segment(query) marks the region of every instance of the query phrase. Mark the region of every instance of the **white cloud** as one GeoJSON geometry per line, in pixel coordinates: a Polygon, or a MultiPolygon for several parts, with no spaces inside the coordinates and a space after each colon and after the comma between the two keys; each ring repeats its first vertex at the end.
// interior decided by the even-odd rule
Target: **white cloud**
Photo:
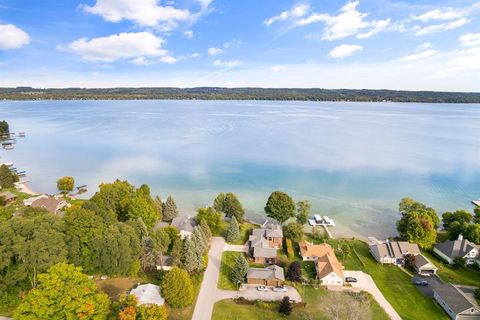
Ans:
{"type": "Polygon", "coordinates": [[[142,66],[151,64],[152,63],[145,58],[146,57],[140,56],[142,57],[138,57],[132,60],[131,59],[131,63],[135,65],[142,66]]]}
{"type": "Polygon", "coordinates": [[[159,59],[159,61],[165,63],[169,64],[173,64],[179,61],[178,60],[178,59],[174,57],[167,55],[168,56],[164,56],[159,59]]]}
{"type": "Polygon", "coordinates": [[[237,60],[230,60],[228,61],[216,60],[213,62],[213,66],[217,67],[228,68],[232,68],[240,65],[244,62],[237,60]]]}
{"type": "Polygon", "coordinates": [[[458,19],[463,17],[465,13],[465,10],[459,9],[448,8],[442,9],[437,9],[439,8],[435,9],[413,17],[414,20],[418,20],[423,22],[427,22],[433,20],[449,20],[458,19]]]}
{"type": "Polygon", "coordinates": [[[204,12],[211,3],[209,0],[198,0],[203,10],[200,12],[194,13],[186,9],[182,9],[176,8],[171,5],[160,5],[160,1],[156,0],[96,0],[95,5],[91,6],[85,4],[81,6],[85,12],[100,15],[104,20],[112,22],[119,22],[123,20],[129,20],[140,26],[147,27],[157,27],[162,31],[169,31],[174,29],[178,26],[179,22],[195,22],[204,12]]]}
{"type": "Polygon", "coordinates": [[[200,57],[200,53],[194,52],[196,53],[192,53],[191,56],[192,58],[196,58],[200,57]]]}
{"type": "Polygon", "coordinates": [[[362,51],[364,47],[357,45],[342,44],[342,45],[336,47],[328,53],[328,56],[335,59],[342,59],[350,56],[356,52],[362,51]]]}
{"type": "Polygon", "coordinates": [[[189,31],[186,31],[182,34],[188,39],[192,39],[194,34],[193,35],[193,31],[191,30],[187,30],[189,31]]]}
{"type": "Polygon", "coordinates": [[[369,13],[363,13],[357,10],[357,6],[359,5],[360,1],[349,1],[340,9],[339,14],[335,16],[325,13],[313,13],[307,17],[296,20],[296,26],[303,26],[318,22],[322,22],[326,24],[321,38],[324,40],[331,40],[329,41],[340,39],[357,34],[357,38],[367,38],[387,29],[390,23],[390,18],[383,20],[375,20],[367,21],[366,19],[369,13]],[[358,32],[370,28],[369,30],[362,33],[358,32]]]}
{"type": "MultiPolygon", "coordinates": [[[[149,32],[139,32],[137,33],[123,33],[97,38],[90,39],[84,38],[79,39],[69,44],[66,48],[76,53],[84,59],[89,61],[112,62],[121,59],[128,59],[142,57],[158,57],[166,55],[167,51],[161,48],[165,41],[149,32]]],[[[65,48],[59,45],[59,49],[65,49],[65,48]]]]}
{"type": "Polygon", "coordinates": [[[298,18],[302,17],[310,11],[310,9],[309,5],[305,4],[301,4],[294,6],[291,10],[282,12],[278,15],[265,20],[264,23],[265,25],[269,26],[276,22],[284,21],[293,18],[298,18]]]}
{"type": "Polygon", "coordinates": [[[437,54],[438,52],[437,50],[429,49],[416,53],[407,55],[399,59],[399,61],[413,61],[420,60],[431,57],[437,54]]]}
{"type": "Polygon", "coordinates": [[[24,31],[17,27],[11,24],[0,24],[0,50],[4,50],[17,49],[22,47],[30,43],[30,38],[28,34],[24,31]]]}
{"type": "Polygon", "coordinates": [[[418,48],[422,50],[430,49],[434,47],[434,45],[433,44],[429,42],[425,42],[425,43],[420,44],[418,48]]]}
{"type": "Polygon", "coordinates": [[[241,40],[235,38],[231,40],[224,43],[223,47],[226,49],[232,48],[236,48],[240,47],[243,43],[241,40]]]}
{"type": "Polygon", "coordinates": [[[470,22],[469,19],[465,18],[462,18],[449,22],[438,24],[430,25],[423,27],[416,26],[416,30],[415,35],[419,36],[422,35],[450,30],[458,28],[470,22]]]}
{"type": "Polygon", "coordinates": [[[459,40],[462,46],[470,47],[475,46],[480,46],[480,33],[467,33],[469,34],[465,34],[459,37],[459,40]]]}
{"type": "Polygon", "coordinates": [[[207,50],[209,51],[207,51],[210,56],[217,56],[217,55],[226,53],[226,51],[220,48],[214,47],[212,47],[207,50]]]}
{"type": "Polygon", "coordinates": [[[276,65],[272,67],[271,70],[275,72],[278,72],[282,70],[283,68],[282,66],[276,65]]]}

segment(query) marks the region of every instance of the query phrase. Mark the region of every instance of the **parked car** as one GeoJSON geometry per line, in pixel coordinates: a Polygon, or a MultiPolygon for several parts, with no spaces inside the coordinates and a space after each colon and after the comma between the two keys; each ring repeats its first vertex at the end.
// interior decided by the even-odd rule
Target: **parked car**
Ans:
{"type": "Polygon", "coordinates": [[[357,281],[357,279],[353,277],[346,277],[345,280],[345,282],[349,283],[353,283],[351,282],[356,283],[357,281]]]}
{"type": "Polygon", "coordinates": [[[263,292],[268,291],[268,288],[265,286],[258,286],[257,289],[258,291],[262,291],[263,292]]]}
{"type": "Polygon", "coordinates": [[[426,280],[420,279],[416,279],[413,281],[415,285],[420,286],[428,286],[428,282],[426,280]]]}
{"type": "Polygon", "coordinates": [[[273,291],[278,292],[287,292],[287,288],[286,288],[283,286],[278,286],[274,288],[273,291]]]}

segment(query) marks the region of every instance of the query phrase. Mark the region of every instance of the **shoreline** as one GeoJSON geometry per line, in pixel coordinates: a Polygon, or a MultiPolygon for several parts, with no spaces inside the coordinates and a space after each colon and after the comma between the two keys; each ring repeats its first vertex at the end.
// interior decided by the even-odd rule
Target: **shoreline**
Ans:
{"type": "Polygon", "coordinates": [[[29,185],[29,182],[25,182],[23,183],[19,182],[18,187],[19,191],[30,195],[33,196],[39,195],[41,193],[38,193],[32,190],[29,185]]]}

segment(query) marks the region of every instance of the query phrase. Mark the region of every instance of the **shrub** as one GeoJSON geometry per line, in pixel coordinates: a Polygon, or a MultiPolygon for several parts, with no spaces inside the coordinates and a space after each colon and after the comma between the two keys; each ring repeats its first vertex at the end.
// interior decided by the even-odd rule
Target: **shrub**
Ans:
{"type": "Polygon", "coordinates": [[[287,254],[288,258],[293,259],[295,256],[292,241],[291,239],[286,239],[285,241],[287,250],[287,254]]]}
{"type": "Polygon", "coordinates": [[[290,281],[300,282],[302,278],[302,270],[300,262],[296,261],[293,261],[289,266],[286,274],[288,279],[292,280],[290,281]]]}
{"type": "Polygon", "coordinates": [[[189,275],[186,271],[181,269],[177,267],[175,267],[164,276],[161,284],[162,294],[166,301],[171,307],[178,308],[186,307],[192,303],[194,294],[193,285],[192,281],[189,275]]]}
{"type": "Polygon", "coordinates": [[[474,294],[475,298],[478,300],[480,300],[480,288],[476,288],[478,289],[475,289],[474,294]]]}
{"type": "Polygon", "coordinates": [[[280,304],[279,308],[279,312],[286,315],[290,315],[292,311],[292,307],[290,302],[290,298],[288,296],[284,296],[280,304]]]}
{"type": "Polygon", "coordinates": [[[455,259],[454,257],[453,263],[453,267],[457,269],[465,266],[465,260],[461,257],[456,257],[455,259]]]}

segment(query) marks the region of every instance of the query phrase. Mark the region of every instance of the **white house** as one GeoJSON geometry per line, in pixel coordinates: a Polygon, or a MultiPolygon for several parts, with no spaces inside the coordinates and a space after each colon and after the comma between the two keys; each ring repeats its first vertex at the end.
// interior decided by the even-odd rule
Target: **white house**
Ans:
{"type": "Polygon", "coordinates": [[[474,298],[466,295],[461,289],[454,286],[450,284],[444,284],[433,289],[434,293],[434,298],[437,302],[445,311],[451,319],[456,320],[476,320],[480,319],[480,309],[478,305],[474,300],[474,298]]]}
{"type": "Polygon", "coordinates": [[[435,244],[433,251],[438,255],[445,260],[450,264],[453,264],[454,259],[458,257],[465,259],[466,264],[473,264],[477,259],[477,264],[480,257],[480,246],[477,245],[463,238],[463,236],[459,235],[458,239],[453,241],[448,241],[441,243],[435,244]]]}
{"type": "Polygon", "coordinates": [[[176,228],[180,231],[180,235],[181,239],[183,239],[187,237],[191,237],[194,228],[197,224],[195,220],[189,216],[190,217],[176,217],[172,220],[171,225],[172,226],[176,228]]]}
{"type": "Polygon", "coordinates": [[[144,285],[139,285],[135,288],[130,291],[130,294],[137,296],[138,305],[147,304],[164,305],[164,298],[161,297],[160,291],[160,287],[156,285],[152,284],[142,284],[144,285]]]}

